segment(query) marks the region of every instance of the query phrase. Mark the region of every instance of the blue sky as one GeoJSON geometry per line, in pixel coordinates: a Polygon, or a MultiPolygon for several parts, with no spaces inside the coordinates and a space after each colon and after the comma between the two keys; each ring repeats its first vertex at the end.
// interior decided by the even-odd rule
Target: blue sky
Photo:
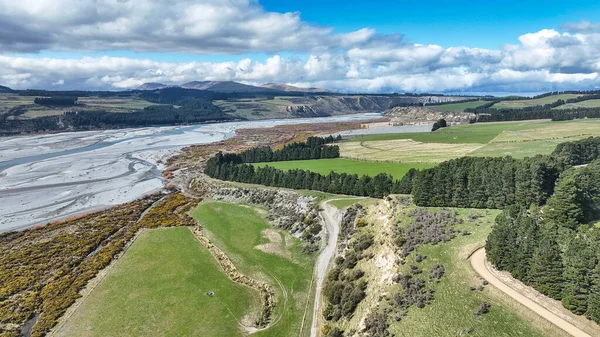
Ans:
{"type": "Polygon", "coordinates": [[[545,28],[557,28],[566,22],[577,22],[582,20],[593,21],[600,17],[600,2],[587,0],[566,1],[562,0],[530,1],[446,0],[401,1],[385,0],[375,1],[353,0],[309,0],[297,1],[263,0],[259,2],[266,10],[282,12],[300,11],[304,20],[326,26],[335,27],[336,31],[347,32],[366,27],[376,28],[378,32],[388,34],[401,34],[414,43],[439,44],[445,47],[461,45],[465,46],[494,49],[505,43],[516,43],[518,36],[525,32],[533,32],[545,28]]]}
{"type": "Polygon", "coordinates": [[[600,10],[598,1],[412,1],[305,0],[301,1],[264,0],[51,0],[22,1],[0,0],[0,64],[0,84],[20,88],[115,90],[134,88],[145,82],[176,84],[198,80],[232,80],[252,84],[275,82],[304,86],[315,86],[346,92],[537,92],[551,90],[600,89],[600,10]]]}

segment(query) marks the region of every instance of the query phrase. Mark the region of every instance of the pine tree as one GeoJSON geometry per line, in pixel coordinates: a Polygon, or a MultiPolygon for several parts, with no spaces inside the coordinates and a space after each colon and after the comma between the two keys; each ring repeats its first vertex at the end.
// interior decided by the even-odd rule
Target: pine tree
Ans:
{"type": "Polygon", "coordinates": [[[532,264],[529,273],[530,284],[540,292],[555,299],[561,299],[563,284],[563,272],[564,268],[560,248],[556,240],[556,229],[552,226],[547,226],[550,228],[546,228],[540,232],[539,244],[536,249],[533,255],[532,264]]]}
{"type": "Polygon", "coordinates": [[[583,199],[582,192],[573,178],[569,176],[563,176],[558,183],[554,195],[548,200],[547,207],[545,211],[548,220],[552,221],[557,225],[571,229],[577,229],[578,225],[584,221],[583,199]]]}

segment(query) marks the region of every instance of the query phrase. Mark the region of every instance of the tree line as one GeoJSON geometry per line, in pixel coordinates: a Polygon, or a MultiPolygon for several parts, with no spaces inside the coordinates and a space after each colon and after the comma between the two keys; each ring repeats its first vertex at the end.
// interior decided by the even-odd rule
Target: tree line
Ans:
{"type": "Polygon", "coordinates": [[[501,209],[514,204],[526,207],[532,204],[543,205],[554,192],[554,187],[560,173],[573,166],[586,164],[600,157],[600,137],[591,137],[583,140],[559,144],[551,155],[538,155],[534,157],[518,160],[511,157],[496,158],[482,157],[465,157],[444,162],[433,168],[420,171],[412,170],[405,175],[399,185],[401,192],[413,194],[414,202],[420,206],[482,208],[494,208],[501,209]]]}
{"type": "Polygon", "coordinates": [[[78,99],[78,97],[70,96],[56,96],[52,97],[37,97],[34,99],[34,103],[37,104],[41,105],[62,106],[70,106],[75,105],[78,99]]]}
{"type": "Polygon", "coordinates": [[[274,151],[269,147],[257,147],[249,149],[239,153],[240,159],[240,163],[248,163],[271,162],[283,161],[300,160],[320,159],[329,158],[339,158],[339,146],[323,146],[342,139],[341,134],[336,137],[330,136],[326,137],[310,137],[304,142],[296,142],[285,145],[282,149],[274,151]]]}
{"type": "Polygon", "coordinates": [[[273,159],[288,160],[335,158],[339,157],[339,147],[335,145],[329,146],[325,145],[334,138],[318,139],[312,136],[307,142],[291,144],[276,152],[266,148],[256,148],[244,151],[240,154],[224,153],[219,153],[207,161],[205,172],[210,177],[222,180],[285,188],[314,190],[330,193],[373,197],[380,198],[392,193],[399,193],[401,186],[400,181],[396,180],[391,176],[383,173],[372,177],[353,174],[331,172],[327,175],[299,169],[285,171],[268,166],[262,167],[255,167],[247,163],[256,162],[264,162],[269,158],[273,159]]]}
{"type": "Polygon", "coordinates": [[[497,268],[508,271],[517,278],[548,296],[561,301],[566,308],[579,315],[585,315],[600,324],[600,228],[593,225],[600,215],[598,207],[600,199],[600,160],[596,160],[586,167],[573,167],[564,171],[560,176],[553,194],[543,207],[526,208],[522,206],[511,206],[498,216],[486,243],[487,257],[497,268]]]}

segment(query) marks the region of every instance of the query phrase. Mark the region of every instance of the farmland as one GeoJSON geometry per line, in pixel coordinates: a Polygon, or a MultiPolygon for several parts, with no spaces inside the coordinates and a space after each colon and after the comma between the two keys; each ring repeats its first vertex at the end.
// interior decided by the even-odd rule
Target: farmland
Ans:
{"type": "Polygon", "coordinates": [[[434,163],[463,156],[490,156],[494,157],[511,155],[516,158],[530,157],[539,154],[548,154],[552,152],[557,144],[580,139],[600,134],[600,121],[594,119],[557,122],[545,121],[541,120],[535,121],[477,124],[451,127],[440,129],[435,132],[395,134],[371,135],[357,137],[340,144],[341,157],[367,160],[384,160],[389,162],[410,163],[434,163]]]}
{"type": "Polygon", "coordinates": [[[325,175],[329,174],[332,171],[339,173],[357,174],[359,176],[367,175],[372,177],[380,173],[386,173],[391,175],[397,179],[401,179],[411,168],[422,169],[435,166],[431,164],[421,164],[415,163],[409,164],[374,162],[370,162],[338,158],[335,159],[306,160],[298,161],[291,161],[254,164],[256,167],[269,166],[283,170],[301,169],[308,170],[325,175]]]}
{"type": "Polygon", "coordinates": [[[588,108],[595,108],[600,107],[600,99],[593,99],[591,100],[587,100],[576,103],[569,103],[562,105],[559,106],[553,109],[567,109],[588,108]]]}
{"type": "MultiPolygon", "coordinates": [[[[213,243],[226,253],[240,271],[244,274],[254,278],[267,280],[275,289],[277,293],[277,304],[274,315],[274,323],[269,329],[252,334],[258,336],[308,336],[310,323],[310,315],[304,320],[304,312],[312,304],[312,299],[310,287],[313,268],[314,256],[302,253],[299,241],[283,231],[271,229],[259,212],[264,211],[240,205],[208,201],[200,204],[191,214],[204,228],[213,243]]],[[[213,336],[222,336],[218,334],[213,336]]]]}
{"type": "Polygon", "coordinates": [[[174,228],[143,231],[124,256],[118,260],[105,278],[89,295],[67,323],[57,332],[56,336],[148,336],[152,335],[171,336],[236,336],[240,334],[237,322],[243,318],[258,301],[258,294],[246,287],[234,283],[223,273],[210,253],[201,245],[188,228],[174,228]],[[215,297],[205,296],[207,291],[215,291],[215,297]]]}
{"type": "Polygon", "coordinates": [[[491,107],[498,109],[507,108],[520,108],[536,106],[544,106],[542,105],[553,103],[559,100],[565,100],[582,96],[575,94],[561,94],[559,95],[554,95],[548,96],[541,98],[536,99],[518,100],[509,100],[498,102],[491,107]]]}

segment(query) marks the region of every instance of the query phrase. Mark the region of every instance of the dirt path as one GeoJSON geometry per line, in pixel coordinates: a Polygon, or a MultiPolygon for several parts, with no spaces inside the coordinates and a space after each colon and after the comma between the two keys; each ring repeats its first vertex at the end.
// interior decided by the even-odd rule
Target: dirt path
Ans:
{"type": "Polygon", "coordinates": [[[591,336],[575,326],[518,292],[503,282],[493,274],[489,269],[486,258],[485,249],[481,248],[470,256],[471,265],[477,273],[491,284],[507,295],[536,313],[571,335],[577,337],[591,337],[591,336]]]}
{"type": "Polygon", "coordinates": [[[327,231],[327,242],[325,247],[317,258],[314,274],[316,286],[315,291],[315,297],[313,313],[313,317],[311,331],[311,337],[319,337],[319,317],[321,300],[321,295],[324,281],[329,265],[335,254],[337,247],[337,241],[340,228],[340,224],[342,219],[343,213],[342,211],[330,205],[329,202],[337,200],[348,199],[351,198],[341,198],[339,199],[332,199],[322,203],[323,210],[321,213],[325,223],[325,227],[327,231]]]}

